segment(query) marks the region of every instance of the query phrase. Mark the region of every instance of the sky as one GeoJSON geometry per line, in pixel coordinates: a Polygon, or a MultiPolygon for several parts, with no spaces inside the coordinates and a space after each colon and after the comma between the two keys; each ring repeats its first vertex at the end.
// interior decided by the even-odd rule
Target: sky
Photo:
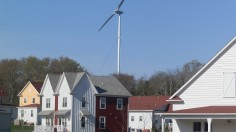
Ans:
{"type": "MultiPolygon", "coordinates": [[[[177,68],[195,59],[205,64],[236,35],[236,16],[235,10],[236,0],[230,0],[225,1],[219,0],[159,0],[125,0],[120,10],[124,12],[121,17],[121,59],[120,72],[136,76],[136,78],[143,77],[147,78],[159,71],[164,71],[177,68]]],[[[116,14],[99,33],[98,30],[101,26],[114,11],[120,2],[120,0],[0,0],[0,59],[20,59],[23,57],[34,56],[42,59],[45,57],[58,58],[62,56],[71,58],[76,61],[88,71],[95,75],[108,75],[117,72],[117,29],[118,17],[116,14]]]]}

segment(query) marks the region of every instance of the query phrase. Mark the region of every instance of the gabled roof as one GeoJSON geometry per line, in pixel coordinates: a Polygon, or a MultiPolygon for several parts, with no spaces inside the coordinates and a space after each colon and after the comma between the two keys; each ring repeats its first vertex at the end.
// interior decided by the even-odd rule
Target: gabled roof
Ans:
{"type": "Polygon", "coordinates": [[[154,110],[162,108],[163,106],[168,104],[168,102],[166,100],[171,96],[133,96],[129,97],[129,110],[154,110]]]}
{"type": "Polygon", "coordinates": [[[170,100],[177,96],[179,96],[179,94],[183,91],[190,85],[198,78],[206,71],[221,57],[234,45],[235,45],[236,41],[236,37],[234,37],[229,43],[214,56],[207,64],[203,67],[190,79],[177,91],[169,98],[170,100]]]}
{"type": "Polygon", "coordinates": [[[41,82],[31,82],[31,83],[35,88],[38,92],[39,93],[40,93],[43,83],[41,82]]]}
{"type": "Polygon", "coordinates": [[[58,83],[55,93],[56,92],[58,95],[59,89],[62,87],[60,86],[64,78],[65,79],[66,79],[67,82],[70,90],[72,92],[76,85],[80,80],[85,73],[86,72],[63,72],[63,75],[62,73],[61,78],[59,82],[58,81],[59,85],[58,83]]]}
{"type": "Polygon", "coordinates": [[[98,93],[97,95],[100,96],[123,96],[127,97],[132,95],[130,93],[115,77],[111,76],[98,76],[90,75],[89,77],[91,81],[95,87],[98,93]]]}
{"type": "Polygon", "coordinates": [[[76,72],[66,72],[62,73],[64,74],[69,86],[70,90],[73,89],[73,88],[77,74],[76,72]]]}
{"type": "Polygon", "coordinates": [[[29,81],[19,93],[18,96],[20,96],[25,89],[26,89],[29,84],[32,84],[34,88],[35,88],[38,93],[39,94],[41,90],[43,83],[41,82],[33,82],[29,81]]]}
{"type": "Polygon", "coordinates": [[[59,81],[60,81],[62,75],[60,74],[54,74],[48,73],[50,74],[47,74],[43,84],[42,88],[40,92],[40,95],[43,95],[43,92],[47,81],[49,81],[51,85],[53,93],[57,92],[56,91],[57,86],[59,81]]]}
{"type": "Polygon", "coordinates": [[[55,92],[56,89],[59,81],[62,75],[60,74],[48,74],[48,77],[52,87],[52,90],[55,92]]]}
{"type": "Polygon", "coordinates": [[[84,72],[78,72],[76,75],[75,80],[72,86],[71,91],[72,92],[81,79],[86,73],[84,72]]]}

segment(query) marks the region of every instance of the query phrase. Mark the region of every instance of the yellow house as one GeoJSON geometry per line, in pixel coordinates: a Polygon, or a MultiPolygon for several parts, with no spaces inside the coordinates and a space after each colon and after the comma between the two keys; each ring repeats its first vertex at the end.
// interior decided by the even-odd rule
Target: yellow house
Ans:
{"type": "Polygon", "coordinates": [[[19,107],[23,106],[27,106],[33,104],[40,104],[40,98],[39,94],[42,86],[44,84],[40,82],[30,82],[30,80],[20,92],[18,95],[19,97],[19,107]]]}
{"type": "Polygon", "coordinates": [[[18,117],[18,119],[23,121],[24,122],[28,124],[40,124],[40,120],[38,117],[37,113],[41,110],[41,106],[40,102],[41,102],[39,94],[42,87],[43,83],[37,82],[30,82],[30,80],[20,92],[18,95],[19,97],[18,117]]]}

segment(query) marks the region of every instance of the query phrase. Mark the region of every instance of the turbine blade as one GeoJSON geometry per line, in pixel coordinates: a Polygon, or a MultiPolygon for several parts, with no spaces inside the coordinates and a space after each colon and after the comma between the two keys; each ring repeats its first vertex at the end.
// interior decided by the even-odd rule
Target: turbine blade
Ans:
{"type": "Polygon", "coordinates": [[[116,10],[119,10],[122,5],[124,1],[125,0],[122,0],[118,6],[116,10]]]}
{"type": "Polygon", "coordinates": [[[98,31],[100,31],[108,22],[116,13],[113,13],[106,21],[100,28],[98,31]]]}

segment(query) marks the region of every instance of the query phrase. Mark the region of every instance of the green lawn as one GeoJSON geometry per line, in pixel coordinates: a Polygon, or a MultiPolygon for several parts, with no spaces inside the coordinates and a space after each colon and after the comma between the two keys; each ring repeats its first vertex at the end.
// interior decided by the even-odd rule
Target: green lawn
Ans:
{"type": "Polygon", "coordinates": [[[11,132],[32,132],[34,128],[34,126],[24,126],[16,125],[12,125],[11,128],[11,132]]]}

